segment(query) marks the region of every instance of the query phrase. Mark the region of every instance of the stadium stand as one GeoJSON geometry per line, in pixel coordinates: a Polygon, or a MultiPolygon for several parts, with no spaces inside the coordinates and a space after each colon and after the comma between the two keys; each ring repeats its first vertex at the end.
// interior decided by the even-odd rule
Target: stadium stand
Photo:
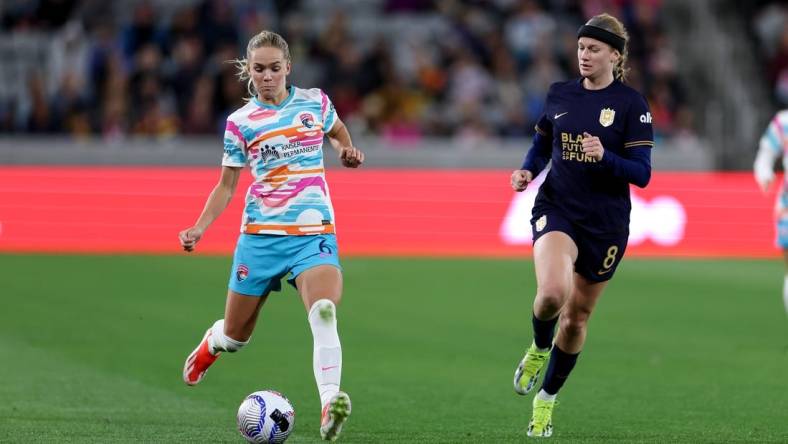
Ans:
{"type": "MultiPolygon", "coordinates": [[[[759,74],[755,57],[749,70],[743,63],[730,64],[736,75],[717,75],[705,66],[724,64],[725,52],[735,50],[736,33],[728,25],[755,23],[766,54],[775,58],[768,78],[777,85],[780,56],[774,33],[776,19],[767,13],[757,16],[770,2],[741,6],[734,2],[682,2],[675,0],[557,0],[340,0],[329,2],[305,0],[255,2],[238,0],[125,0],[110,2],[95,0],[9,0],[0,4],[0,132],[5,137],[57,136],[58,143],[134,147],[136,137],[164,145],[168,140],[179,146],[194,136],[193,146],[203,144],[203,137],[221,134],[226,116],[243,102],[247,88],[237,80],[231,60],[243,55],[248,38],[261,29],[273,29],[289,40],[294,61],[292,83],[326,89],[355,136],[381,149],[410,153],[425,149],[488,153],[496,148],[521,152],[532,132],[550,82],[576,76],[575,31],[587,16],[607,11],[622,18],[630,32],[629,82],[646,95],[651,107],[658,144],[673,160],[655,164],[672,168],[743,167],[752,153],[745,142],[752,139],[777,104],[762,101],[750,76],[759,74]],[[703,45],[709,35],[720,40],[715,46],[703,45]],[[737,138],[725,133],[732,127],[739,129],[737,138]],[[750,14],[738,19],[742,7],[750,14]]],[[[755,39],[743,26],[744,48],[755,39]]]]}

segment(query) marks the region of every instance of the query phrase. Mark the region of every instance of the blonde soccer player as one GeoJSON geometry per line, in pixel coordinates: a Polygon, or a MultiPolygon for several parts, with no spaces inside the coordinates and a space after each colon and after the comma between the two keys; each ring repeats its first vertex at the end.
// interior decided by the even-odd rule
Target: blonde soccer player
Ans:
{"type": "Polygon", "coordinates": [[[533,410],[527,431],[529,437],[550,437],[554,431],[552,419],[557,395],[572,371],[585,342],[589,318],[623,257],[627,245],[631,207],[630,184],[645,188],[651,177],[651,150],[654,144],[650,112],[645,97],[625,84],[627,32],[619,20],[607,13],[593,17],[577,31],[577,60],[581,78],[552,84],[545,102],[544,113],[536,125],[537,134],[521,168],[511,174],[511,187],[520,193],[551,161],[551,168],[537,194],[531,219],[534,242],[534,258],[537,286],[532,315],[533,341],[515,370],[514,390],[523,396],[533,389],[542,370],[546,367],[543,383],[533,401],[533,410]]]}
{"type": "Polygon", "coordinates": [[[249,101],[229,116],[226,125],[221,175],[195,224],[178,234],[183,250],[193,251],[206,230],[228,205],[235,191],[242,168],[248,166],[254,179],[246,194],[240,234],[231,267],[224,316],[208,328],[199,344],[186,360],[183,370],[183,381],[192,386],[201,382],[210,367],[223,352],[236,352],[248,344],[261,309],[270,293],[281,289],[281,279],[290,274],[288,282],[295,286],[304,304],[313,337],[313,368],[322,407],[320,433],[324,440],[335,440],[352,409],[348,394],[340,390],[342,351],[337,326],[337,305],[341,299],[343,284],[336,237],[334,213],[323,165],[323,140],[325,135],[345,168],[358,168],[364,161],[364,153],[354,146],[347,128],[339,118],[328,96],[319,89],[305,89],[287,85],[287,77],[291,71],[291,58],[287,42],[275,32],[262,31],[248,41],[245,59],[238,61],[241,80],[248,80],[249,101]]]}

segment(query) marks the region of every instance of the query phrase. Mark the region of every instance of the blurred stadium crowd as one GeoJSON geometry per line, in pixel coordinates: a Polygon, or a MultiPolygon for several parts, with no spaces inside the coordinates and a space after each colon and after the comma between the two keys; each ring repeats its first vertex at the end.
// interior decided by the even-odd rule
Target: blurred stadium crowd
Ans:
{"type": "Polygon", "coordinates": [[[785,2],[765,1],[756,1],[750,7],[752,29],[756,37],[757,49],[764,62],[764,70],[774,98],[781,108],[788,107],[788,6],[785,2]]]}
{"type": "MultiPolygon", "coordinates": [[[[0,8],[0,133],[56,133],[110,140],[135,135],[166,137],[182,134],[220,134],[227,114],[243,104],[247,86],[238,81],[234,65],[226,62],[243,56],[248,38],[263,29],[276,30],[288,40],[293,58],[292,84],[304,87],[320,87],[330,95],[340,115],[356,134],[376,134],[404,146],[427,136],[450,136],[480,142],[489,137],[530,137],[550,83],[577,76],[575,31],[588,17],[606,11],[622,19],[630,33],[629,83],[648,97],[658,137],[692,131],[692,116],[683,94],[676,67],[676,55],[663,29],[662,0],[336,0],[289,0],[255,1],[227,0],[5,0],[0,8]]],[[[788,67],[788,33],[783,32],[776,58],[788,67]]],[[[788,69],[778,75],[788,99],[788,69]]]]}

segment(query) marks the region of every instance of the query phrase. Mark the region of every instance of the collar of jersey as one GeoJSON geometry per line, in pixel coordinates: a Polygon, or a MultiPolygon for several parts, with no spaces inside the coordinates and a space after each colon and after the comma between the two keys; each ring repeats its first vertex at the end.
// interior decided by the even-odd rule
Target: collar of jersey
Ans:
{"type": "Polygon", "coordinates": [[[287,87],[289,92],[285,100],[284,100],[278,105],[267,104],[259,101],[257,97],[253,97],[253,102],[259,107],[276,110],[282,109],[285,106],[291,101],[294,95],[294,88],[292,85],[287,87]]]}
{"type": "Polygon", "coordinates": [[[576,82],[577,87],[581,90],[588,93],[597,93],[606,91],[612,88],[615,84],[619,83],[621,82],[617,79],[613,78],[615,79],[609,85],[604,88],[597,90],[592,90],[586,89],[583,85],[583,77],[580,77],[576,82]]]}

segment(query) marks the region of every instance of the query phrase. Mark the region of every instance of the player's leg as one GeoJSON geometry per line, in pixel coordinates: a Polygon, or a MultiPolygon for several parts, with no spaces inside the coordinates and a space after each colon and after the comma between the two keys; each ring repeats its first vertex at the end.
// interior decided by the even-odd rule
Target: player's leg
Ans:
{"type": "Polygon", "coordinates": [[[306,236],[293,261],[291,284],[295,285],[301,297],[308,314],[308,320],[313,337],[313,369],[321,404],[321,438],[334,441],[341,431],[343,424],[351,412],[350,396],[340,390],[340,385],[342,370],[342,351],[337,328],[337,306],[342,296],[343,284],[341,269],[338,257],[336,239],[334,235],[306,236]]]}
{"type": "Polygon", "coordinates": [[[241,235],[237,245],[229,279],[224,318],[218,320],[208,329],[199,345],[188,357],[184,365],[183,378],[188,385],[195,385],[202,380],[207,370],[215,361],[221,352],[236,352],[247,344],[254,328],[261,308],[271,291],[278,291],[281,287],[279,279],[285,274],[286,262],[282,261],[277,246],[282,243],[281,236],[263,236],[241,235]]]}
{"type": "Polygon", "coordinates": [[[560,317],[558,332],[555,340],[555,344],[542,387],[548,396],[555,396],[563,385],[573,368],[586,339],[588,322],[592,312],[607,285],[607,281],[603,282],[591,282],[576,273],[575,278],[575,288],[560,317]]]}
{"type": "Polygon", "coordinates": [[[552,414],[555,403],[555,397],[573,369],[585,341],[588,321],[598,300],[606,287],[608,280],[612,278],[625,252],[627,245],[628,233],[620,233],[607,236],[592,235],[588,233],[579,233],[577,237],[578,255],[574,268],[572,291],[561,312],[558,330],[541,389],[534,399],[534,410],[528,432],[529,436],[550,436],[552,432],[552,414]]]}
{"type": "Polygon", "coordinates": [[[552,415],[556,396],[574,367],[585,340],[588,320],[598,300],[608,282],[591,282],[575,273],[574,278],[575,284],[572,294],[561,312],[558,330],[541,389],[533,399],[533,413],[527,432],[528,436],[547,437],[552,436],[552,415]]]}
{"type": "Polygon", "coordinates": [[[342,277],[340,269],[332,265],[320,265],[304,271],[297,276],[296,284],[308,313],[308,319],[313,336],[313,368],[322,406],[321,417],[321,435],[324,439],[333,440],[339,435],[343,423],[350,413],[351,407],[350,400],[347,394],[340,391],[340,385],[342,366],[342,352],[337,327],[337,312],[336,307],[341,297],[342,289],[342,277]]]}
{"type": "Polygon", "coordinates": [[[249,296],[228,290],[227,299],[224,318],[216,321],[206,332],[197,348],[188,356],[184,366],[183,379],[189,385],[196,385],[201,381],[208,369],[215,361],[222,352],[235,352],[247,345],[257,320],[259,312],[267,297],[261,297],[249,296]]]}
{"type": "Polygon", "coordinates": [[[230,290],[227,299],[224,319],[216,322],[213,328],[216,332],[213,336],[212,348],[217,351],[235,352],[248,343],[256,324],[261,309],[269,295],[259,297],[243,294],[230,290]],[[224,338],[219,338],[219,333],[223,333],[224,338]],[[216,327],[221,324],[222,330],[216,327]]]}
{"type": "Polygon", "coordinates": [[[784,308],[785,306],[786,313],[788,313],[788,248],[784,248],[783,253],[785,265],[785,270],[783,292],[784,308]]]}
{"type": "Polygon", "coordinates": [[[779,204],[777,212],[776,229],[776,245],[781,248],[783,252],[785,267],[783,290],[782,290],[784,306],[787,314],[788,312],[788,194],[783,190],[778,198],[778,202],[779,204]]]}
{"type": "Polygon", "coordinates": [[[551,231],[538,238],[534,245],[534,259],[537,283],[537,291],[533,306],[532,321],[534,339],[515,371],[514,382],[515,391],[520,394],[526,394],[534,387],[542,369],[549,358],[555,329],[559,313],[572,292],[573,284],[573,269],[578,253],[577,246],[569,235],[561,231],[551,231]]]}

